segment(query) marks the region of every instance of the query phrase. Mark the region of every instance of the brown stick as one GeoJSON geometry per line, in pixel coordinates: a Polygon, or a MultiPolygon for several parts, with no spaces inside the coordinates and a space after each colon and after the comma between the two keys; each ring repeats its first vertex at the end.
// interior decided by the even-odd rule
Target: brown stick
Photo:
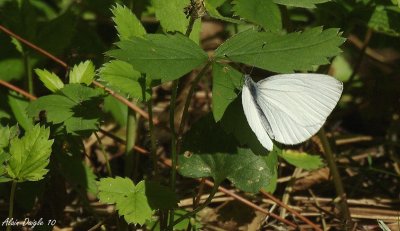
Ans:
{"type": "MultiPolygon", "coordinates": [[[[45,50],[30,42],[21,37],[10,30],[1,25],[0,26],[0,30],[12,37],[23,43],[39,53],[40,53],[45,56],[56,62],[66,69],[68,68],[68,64],[45,50]]],[[[116,93],[112,90],[104,86],[98,82],[93,80],[93,84],[97,86],[102,88],[109,93],[115,98],[126,105],[131,109],[147,119],[149,118],[147,112],[146,112],[137,106],[132,103],[124,97],[116,93]]],[[[157,124],[160,122],[156,119],[154,119],[152,123],[157,124]]],[[[31,98],[25,94],[22,94],[26,97],[31,99],[33,98],[31,98]]],[[[12,89],[9,84],[7,87],[11,89],[12,89]]],[[[6,86],[3,82],[2,84],[6,86]]]]}
{"type": "Polygon", "coordinates": [[[37,98],[37,97],[25,91],[24,90],[17,87],[5,81],[1,80],[0,79],[0,84],[14,91],[19,93],[20,94],[31,100],[36,100],[37,98]]]}
{"type": "Polygon", "coordinates": [[[320,228],[315,224],[305,217],[282,202],[278,199],[274,197],[274,196],[263,190],[260,190],[261,194],[262,194],[270,199],[276,203],[280,206],[283,207],[294,215],[296,216],[303,221],[312,227],[316,230],[318,231],[322,231],[322,229],[320,228]]]}

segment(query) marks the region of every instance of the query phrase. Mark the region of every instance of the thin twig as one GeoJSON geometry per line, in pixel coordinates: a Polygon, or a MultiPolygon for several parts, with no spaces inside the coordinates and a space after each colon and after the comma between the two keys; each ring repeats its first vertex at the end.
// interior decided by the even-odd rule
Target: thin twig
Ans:
{"type": "Polygon", "coordinates": [[[31,100],[36,100],[37,98],[37,97],[29,93],[24,90],[13,85],[5,81],[1,80],[0,79],[0,84],[14,91],[31,100]]]}
{"type": "Polygon", "coordinates": [[[343,185],[337,166],[335,162],[335,158],[332,150],[323,127],[321,129],[318,134],[318,136],[320,139],[322,143],[324,150],[324,154],[326,158],[328,165],[329,169],[330,169],[335,187],[336,193],[339,200],[338,202],[340,206],[340,212],[342,216],[343,224],[344,225],[348,227],[352,227],[352,221],[350,211],[347,202],[347,198],[343,185]]]}
{"type": "MultiPolygon", "coordinates": [[[[18,35],[14,33],[10,30],[1,25],[0,26],[0,30],[12,37],[23,43],[29,47],[56,62],[66,69],[68,69],[68,64],[45,50],[34,44],[26,40],[18,35]]],[[[147,119],[149,118],[147,113],[132,103],[124,97],[116,93],[112,90],[104,86],[98,82],[93,80],[93,84],[97,86],[102,88],[115,98],[130,108],[138,113],[142,116],[147,119]]],[[[156,119],[153,120],[154,124],[158,124],[160,122],[156,119]]]]}
{"type": "Polygon", "coordinates": [[[306,223],[312,227],[316,230],[318,231],[322,231],[320,227],[319,227],[315,224],[305,217],[303,216],[299,213],[288,206],[278,199],[274,197],[274,196],[263,190],[260,190],[261,194],[262,194],[270,199],[276,203],[280,206],[283,207],[301,220],[306,223]]]}

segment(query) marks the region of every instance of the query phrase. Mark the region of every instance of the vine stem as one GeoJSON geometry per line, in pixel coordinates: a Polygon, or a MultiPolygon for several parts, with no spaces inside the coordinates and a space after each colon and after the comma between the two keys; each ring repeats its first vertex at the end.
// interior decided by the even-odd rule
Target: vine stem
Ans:
{"type": "MultiPolygon", "coordinates": [[[[16,181],[12,181],[11,191],[10,194],[9,211],[8,217],[10,221],[12,219],[14,207],[14,202],[16,187],[17,183],[16,181]]],[[[12,225],[8,225],[6,230],[8,231],[12,231],[11,230],[12,225]]]]}
{"type": "MultiPolygon", "coordinates": [[[[179,140],[177,143],[177,135],[175,129],[175,112],[178,84],[179,80],[177,79],[172,82],[172,89],[170,105],[170,127],[172,135],[171,140],[171,158],[172,162],[171,175],[171,190],[175,193],[176,183],[176,177],[177,171],[176,171],[178,159],[178,154],[179,150],[178,148],[179,140]]],[[[191,14],[186,32],[184,36],[189,37],[193,29],[194,24],[196,19],[193,14],[191,14]]],[[[173,230],[174,222],[174,213],[176,212],[172,208],[169,212],[169,227],[171,231],[173,230]]],[[[194,7],[194,3],[195,2],[191,1],[191,6],[194,7]]]]}
{"type": "Polygon", "coordinates": [[[153,113],[152,108],[152,102],[151,98],[150,98],[147,104],[148,108],[149,120],[150,141],[151,142],[150,157],[151,158],[153,163],[153,167],[154,175],[157,176],[157,160],[156,149],[156,145],[154,133],[153,113]]]}
{"type": "Polygon", "coordinates": [[[318,137],[320,138],[324,151],[325,156],[333,179],[337,196],[339,198],[340,212],[342,216],[342,218],[344,222],[343,223],[345,230],[347,230],[346,226],[347,227],[351,227],[353,224],[351,217],[350,211],[347,202],[347,198],[343,185],[338,169],[336,164],[334,155],[326,135],[324,128],[323,129],[322,127],[318,133],[318,137]]]}
{"type": "Polygon", "coordinates": [[[177,224],[184,220],[185,219],[189,218],[193,216],[201,210],[205,208],[212,200],[218,190],[219,186],[219,184],[218,183],[214,183],[214,185],[208,197],[205,202],[201,205],[197,207],[197,208],[190,212],[185,214],[176,220],[172,225],[172,227],[177,224]]]}
{"type": "Polygon", "coordinates": [[[136,127],[137,129],[136,113],[132,110],[128,110],[127,117],[126,137],[125,158],[124,156],[125,160],[124,172],[127,177],[132,177],[134,181],[135,181],[137,173],[137,166],[136,162],[137,158],[133,149],[136,139],[136,127]]]}

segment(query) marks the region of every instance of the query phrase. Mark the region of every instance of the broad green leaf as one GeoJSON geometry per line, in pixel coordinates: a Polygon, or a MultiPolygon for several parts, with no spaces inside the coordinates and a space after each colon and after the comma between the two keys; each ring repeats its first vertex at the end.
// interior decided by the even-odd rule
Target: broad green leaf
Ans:
{"type": "Polygon", "coordinates": [[[275,72],[288,73],[297,70],[308,70],[315,66],[329,63],[328,58],[338,54],[342,51],[338,48],[344,41],[337,29],[331,29],[323,30],[319,27],[301,33],[293,33],[284,35],[280,35],[268,32],[257,32],[253,30],[248,30],[238,34],[229,39],[216,50],[215,57],[223,59],[225,58],[233,61],[240,62],[275,72]]]}
{"type": "Polygon", "coordinates": [[[124,219],[129,223],[139,224],[143,225],[147,221],[151,219],[155,209],[175,207],[177,202],[175,194],[165,187],[153,182],[140,181],[136,186],[131,180],[127,178],[116,177],[116,178],[101,178],[97,186],[99,191],[98,196],[101,202],[109,204],[115,204],[120,216],[124,216],[124,219]]]}
{"type": "Polygon", "coordinates": [[[237,0],[233,1],[234,6],[233,10],[235,14],[252,22],[261,25],[264,29],[274,31],[278,31],[282,29],[282,20],[280,11],[278,6],[271,0],[237,0]]]}
{"type": "Polygon", "coordinates": [[[216,6],[216,8],[221,6],[222,4],[226,2],[226,0],[206,0],[207,3],[212,4],[215,8],[216,6]]]}
{"type": "MultiPolygon", "coordinates": [[[[139,83],[139,79],[141,76],[140,72],[136,71],[132,66],[132,65],[126,62],[118,60],[113,60],[108,63],[104,64],[99,73],[100,79],[98,80],[106,82],[106,86],[115,91],[120,93],[124,93],[128,98],[135,98],[141,100],[143,97],[141,84],[139,83]]],[[[147,93],[146,99],[148,99],[150,96],[149,92],[145,92],[147,93]]]]}
{"type": "Polygon", "coordinates": [[[0,60],[0,80],[3,80],[8,82],[12,80],[19,80],[23,76],[24,70],[23,63],[21,59],[19,57],[18,59],[14,58],[8,58],[10,59],[6,59],[0,60]]]}
{"type": "Polygon", "coordinates": [[[83,135],[91,131],[96,130],[99,122],[100,116],[99,112],[102,110],[97,106],[101,103],[102,97],[102,91],[99,89],[95,89],[78,84],[68,84],[55,94],[41,97],[35,101],[31,102],[27,109],[27,112],[30,117],[37,117],[41,111],[45,111],[46,115],[47,121],[56,124],[63,123],[66,127],[67,132],[73,134],[82,133],[83,135]]]}
{"type": "Polygon", "coordinates": [[[240,84],[242,80],[243,75],[239,72],[229,66],[222,65],[218,63],[214,63],[212,72],[213,78],[212,101],[212,106],[214,118],[217,123],[222,117],[225,111],[228,106],[237,96],[237,90],[241,88],[240,84]]]}
{"type": "Polygon", "coordinates": [[[209,16],[213,18],[228,22],[238,24],[243,24],[244,22],[239,20],[223,16],[218,12],[217,7],[219,7],[219,2],[211,0],[205,0],[205,7],[209,16]]]}
{"type": "Polygon", "coordinates": [[[122,6],[118,4],[116,4],[111,10],[113,14],[114,15],[113,20],[116,25],[116,29],[117,29],[120,40],[127,40],[132,38],[136,36],[141,36],[147,33],[146,32],[146,31],[139,20],[137,18],[132,12],[130,9],[125,6],[122,6]]]}
{"type": "Polygon", "coordinates": [[[54,73],[50,73],[49,71],[45,70],[35,69],[35,73],[39,76],[39,78],[43,83],[46,87],[48,89],[53,92],[54,92],[63,88],[64,86],[64,85],[60,78],[54,73]]]}
{"type": "Polygon", "coordinates": [[[176,79],[182,76],[197,67],[206,62],[208,56],[198,45],[188,38],[180,34],[170,35],[150,34],[142,38],[136,37],[131,40],[118,42],[117,45],[120,49],[112,50],[106,53],[110,56],[125,61],[131,64],[135,70],[148,74],[153,79],[161,79],[164,81],[168,81],[176,79]]]}
{"type": "Polygon", "coordinates": [[[270,193],[273,193],[276,189],[277,185],[278,173],[278,163],[279,165],[278,158],[279,153],[283,152],[277,147],[275,146],[274,145],[273,149],[268,155],[264,156],[263,157],[267,165],[271,170],[272,174],[271,175],[271,179],[269,183],[268,181],[268,184],[264,186],[263,187],[264,190],[270,193]]]}
{"type": "Polygon", "coordinates": [[[309,8],[313,8],[317,7],[314,5],[318,4],[330,1],[330,0],[293,0],[273,0],[275,3],[283,5],[297,7],[309,8]]]}
{"type": "Polygon", "coordinates": [[[10,155],[4,151],[5,150],[0,149],[0,183],[7,182],[12,180],[7,174],[6,165],[5,167],[5,162],[9,159],[10,155]]]}
{"type": "Polygon", "coordinates": [[[400,8],[395,6],[386,6],[380,5],[382,6],[377,6],[373,12],[368,22],[368,26],[374,30],[378,32],[393,36],[400,36],[400,8]]]}
{"type": "Polygon", "coordinates": [[[51,147],[53,143],[53,140],[49,140],[50,129],[36,125],[31,129],[26,131],[25,136],[20,139],[18,138],[11,140],[10,147],[10,158],[6,167],[7,173],[10,177],[19,182],[28,181],[36,181],[41,180],[48,171],[45,167],[48,165],[51,152],[51,147]]]}
{"type": "Polygon", "coordinates": [[[317,155],[311,155],[307,153],[290,150],[285,150],[279,155],[289,163],[297,167],[302,168],[308,170],[314,170],[319,168],[323,166],[323,163],[321,157],[317,155]]]}
{"type": "Polygon", "coordinates": [[[260,155],[264,155],[269,152],[261,145],[253,131],[251,129],[244,114],[243,110],[241,97],[236,97],[234,101],[230,104],[226,110],[222,119],[221,120],[221,126],[227,134],[232,134],[241,145],[247,145],[255,154],[260,155]]]}
{"type": "Polygon", "coordinates": [[[184,145],[182,149],[184,154],[179,156],[179,173],[184,176],[193,178],[212,177],[216,184],[220,184],[223,180],[228,179],[237,187],[243,191],[252,192],[256,192],[262,187],[269,183],[271,176],[271,171],[261,156],[256,155],[248,149],[237,148],[236,143],[232,136],[225,133],[219,125],[214,122],[212,116],[210,115],[196,123],[185,137],[184,145]]]}
{"type": "Polygon", "coordinates": [[[152,4],[155,10],[156,16],[165,32],[172,32],[177,31],[183,33],[186,31],[189,23],[189,20],[185,14],[184,9],[190,5],[190,0],[167,0],[169,1],[161,0],[152,0],[152,4]]]}
{"type": "MultiPolygon", "coordinates": [[[[202,223],[195,218],[193,220],[193,217],[188,217],[190,218],[185,219],[174,226],[174,230],[180,231],[182,230],[186,230],[189,224],[190,222],[193,228],[195,226],[195,222],[200,224],[202,223]]],[[[146,222],[146,227],[152,227],[153,230],[161,230],[160,225],[160,223],[156,216],[151,220],[146,222]]],[[[175,221],[179,219],[179,218],[189,212],[183,209],[175,209],[174,212],[174,219],[175,221]]]]}
{"type": "Polygon", "coordinates": [[[69,75],[70,80],[69,83],[83,83],[87,85],[90,85],[95,75],[95,68],[93,63],[89,60],[86,61],[74,66],[70,72],[69,75]]]}
{"type": "Polygon", "coordinates": [[[33,125],[33,121],[28,117],[26,113],[26,109],[29,103],[25,98],[21,96],[14,92],[10,92],[8,96],[8,102],[15,117],[19,125],[25,130],[29,130],[33,125]]]}

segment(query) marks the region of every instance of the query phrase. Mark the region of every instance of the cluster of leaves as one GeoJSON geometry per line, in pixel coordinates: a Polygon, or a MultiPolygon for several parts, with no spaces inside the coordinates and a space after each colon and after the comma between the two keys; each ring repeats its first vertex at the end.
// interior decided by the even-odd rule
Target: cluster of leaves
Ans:
{"type": "MultiPolygon", "coordinates": [[[[56,137],[57,149],[63,154],[55,158],[60,163],[62,175],[72,183],[98,195],[100,201],[116,205],[118,212],[129,223],[142,224],[151,220],[155,211],[176,208],[177,195],[159,183],[145,180],[135,184],[128,178],[102,178],[95,184],[96,175],[79,158],[80,148],[71,148],[67,151],[60,147],[65,143],[80,144],[79,136],[86,137],[97,130],[102,118],[101,107],[110,112],[120,125],[126,125],[127,108],[101,90],[90,85],[95,79],[128,98],[145,102],[151,100],[151,90],[154,86],[178,79],[195,69],[212,66],[212,113],[197,122],[185,136],[179,161],[179,171],[182,176],[194,178],[211,177],[217,185],[227,179],[242,191],[255,192],[262,188],[270,192],[276,189],[278,156],[294,166],[306,169],[317,169],[323,165],[319,156],[274,147],[274,151],[268,153],[259,143],[247,123],[238,96],[244,75],[226,63],[235,62],[278,73],[315,70],[318,66],[328,64],[330,59],[341,53],[339,47],[344,41],[337,27],[348,29],[340,23],[355,17],[360,18],[362,23],[379,32],[393,36],[400,36],[399,6],[383,1],[359,0],[353,1],[306,0],[302,1],[288,0],[267,1],[263,0],[236,0],[231,3],[223,0],[205,0],[205,9],[211,18],[233,24],[239,31],[218,47],[210,58],[201,47],[199,39],[201,20],[196,20],[192,26],[183,10],[191,2],[176,0],[167,1],[153,0],[147,12],[156,16],[164,33],[149,33],[152,28],[145,27],[134,13],[127,7],[113,2],[103,5],[89,2],[87,6],[94,11],[105,11],[104,15],[113,19],[118,35],[118,41],[112,49],[105,52],[108,62],[102,63],[102,57],[92,61],[86,60],[73,67],[67,74],[69,80],[67,84],[56,74],[44,69],[35,69],[36,74],[44,85],[51,93],[29,103],[13,93],[7,95],[10,113],[0,107],[0,119],[7,122],[16,121],[25,129],[25,137],[18,138],[15,127],[0,127],[0,161],[3,167],[0,171],[0,181],[29,181],[42,179],[46,171],[52,142],[48,140],[49,130],[32,123],[32,117],[53,128],[56,137]],[[305,28],[303,32],[289,32],[284,23],[282,7],[293,13],[300,9],[306,12],[315,12],[326,29],[320,26],[305,28]],[[343,12],[330,21],[326,9],[338,8],[334,13],[343,12]],[[189,37],[183,35],[190,25],[192,32],[189,37]],[[67,169],[80,169],[79,174],[67,169]],[[226,8],[230,9],[228,13],[222,11],[226,8]]],[[[78,17],[90,17],[76,14],[78,6],[71,3],[59,16],[51,7],[36,1],[6,2],[1,4],[6,14],[0,18],[1,22],[23,37],[55,55],[62,55],[65,48],[72,44],[83,54],[101,54],[107,49],[88,25],[78,25],[78,17]],[[50,20],[42,25],[36,23],[41,16],[50,20]],[[74,35],[74,29],[81,32],[74,35]]],[[[15,39],[11,40],[0,33],[0,42],[10,50],[4,52],[7,56],[0,55],[0,79],[8,81],[20,80],[24,74],[24,67],[28,58],[31,66],[44,66],[46,60],[30,51],[15,39]]],[[[138,0],[135,10],[148,4],[138,0]]],[[[293,25],[301,24],[294,16],[293,25]]]]}

